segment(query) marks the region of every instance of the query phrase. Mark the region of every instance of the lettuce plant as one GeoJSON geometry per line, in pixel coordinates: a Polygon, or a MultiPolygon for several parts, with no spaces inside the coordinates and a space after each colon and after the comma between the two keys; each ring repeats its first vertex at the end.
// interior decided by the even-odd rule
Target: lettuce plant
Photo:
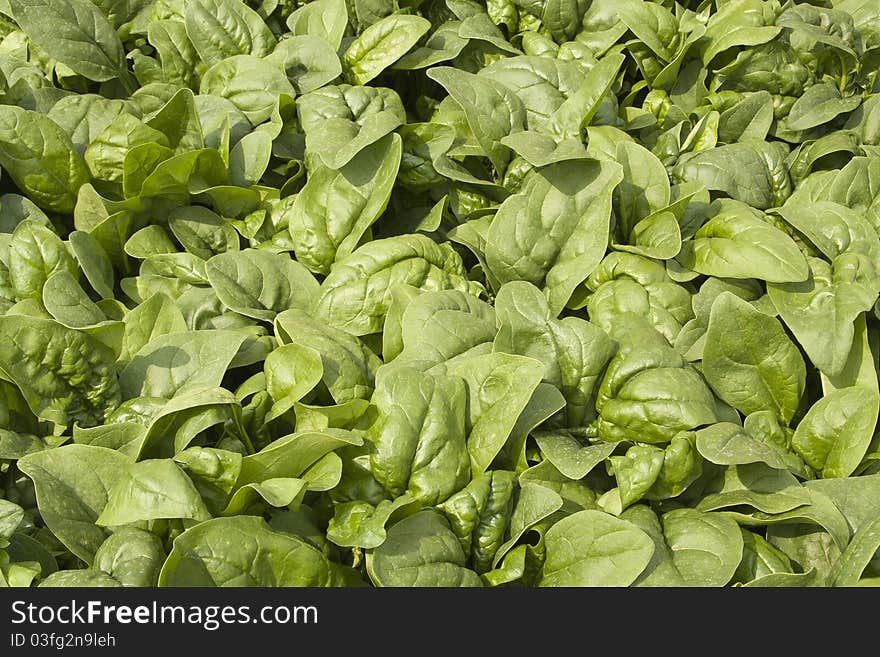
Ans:
{"type": "Polygon", "coordinates": [[[15,586],[850,586],[880,582],[880,459],[878,371],[880,303],[880,4],[874,0],[126,0],[0,0],[0,584],[15,586]]]}

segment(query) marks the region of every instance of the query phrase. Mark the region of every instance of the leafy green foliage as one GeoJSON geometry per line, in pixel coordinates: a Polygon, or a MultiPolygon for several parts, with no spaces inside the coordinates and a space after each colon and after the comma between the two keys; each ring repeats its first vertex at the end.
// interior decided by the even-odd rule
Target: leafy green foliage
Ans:
{"type": "Polygon", "coordinates": [[[845,586],[875,584],[880,578],[880,301],[880,3],[863,0],[425,0],[421,2],[196,0],[7,0],[0,10],[0,586],[845,586]]]}

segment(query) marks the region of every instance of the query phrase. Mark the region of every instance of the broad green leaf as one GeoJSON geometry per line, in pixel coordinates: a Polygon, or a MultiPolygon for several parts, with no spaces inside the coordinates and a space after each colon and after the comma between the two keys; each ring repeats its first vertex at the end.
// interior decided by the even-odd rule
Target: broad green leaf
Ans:
{"type": "Polygon", "coordinates": [[[261,57],[269,54],[276,44],[276,40],[270,29],[257,13],[240,0],[193,0],[185,3],[185,21],[186,33],[203,62],[208,66],[216,64],[224,59],[242,54],[246,54],[261,57]]]}
{"type": "Polygon", "coordinates": [[[467,384],[468,403],[467,410],[468,449],[473,475],[479,475],[488,469],[509,438],[519,415],[525,408],[543,376],[544,368],[542,363],[529,357],[499,353],[493,353],[460,360],[450,373],[462,377],[467,384]]]}
{"type": "Polygon", "coordinates": [[[311,155],[317,155],[326,166],[334,170],[340,170],[365,148],[378,141],[406,122],[406,111],[398,94],[388,87],[378,87],[340,84],[325,86],[306,94],[297,100],[296,107],[299,120],[306,137],[306,151],[311,155]]]}
{"type": "Polygon", "coordinates": [[[459,541],[441,514],[433,510],[424,510],[398,522],[388,530],[385,542],[367,554],[367,568],[371,580],[376,586],[465,587],[483,586],[477,573],[466,567],[466,556],[459,541]]]}
{"type": "Polygon", "coordinates": [[[804,283],[768,284],[767,288],[771,300],[785,323],[796,337],[814,365],[828,376],[835,377],[843,371],[852,348],[855,331],[855,320],[861,313],[871,309],[877,294],[860,281],[854,280],[846,256],[839,256],[829,265],[826,261],[816,258],[809,258],[810,276],[804,283]]]}
{"type": "Polygon", "coordinates": [[[419,16],[400,14],[393,14],[374,23],[364,30],[348,47],[343,56],[346,69],[346,75],[353,84],[365,84],[374,78],[408,52],[423,35],[427,33],[431,26],[429,21],[419,16]]]}
{"type": "Polygon", "coordinates": [[[128,467],[127,471],[116,481],[108,493],[107,503],[95,523],[100,526],[115,526],[157,519],[188,518],[199,521],[210,519],[210,515],[193,483],[176,463],[167,459],[141,461],[128,467]]]}
{"type": "Polygon", "coordinates": [[[391,299],[391,287],[401,283],[427,290],[454,289],[474,294],[478,291],[478,285],[467,279],[459,255],[447,245],[438,244],[424,235],[411,234],[371,241],[361,246],[345,259],[336,262],[322,284],[314,308],[318,317],[354,335],[366,335],[380,330],[391,299]]]}
{"type": "Polygon", "coordinates": [[[622,179],[621,168],[614,163],[584,160],[557,163],[535,172],[528,178],[521,192],[511,196],[502,203],[489,228],[485,255],[488,268],[499,283],[517,280],[525,280],[542,289],[548,298],[551,313],[558,314],[578,285],[583,282],[601,260],[607,246],[610,228],[612,191],[622,179]]]}
{"type": "Polygon", "coordinates": [[[315,1],[300,6],[289,15],[286,22],[287,26],[295,36],[306,35],[319,37],[326,41],[335,51],[339,49],[348,23],[348,16],[344,0],[313,0],[315,1]]]}
{"type": "MultiPolygon", "coordinates": [[[[12,178],[21,191],[28,195],[34,203],[46,210],[67,213],[73,211],[79,187],[89,181],[89,172],[81,157],[74,149],[69,137],[50,119],[39,113],[9,105],[2,105],[0,109],[0,165],[12,178]]],[[[80,0],[84,4],[91,4],[80,0]]]]}
{"type": "Polygon", "coordinates": [[[125,586],[155,587],[157,583],[159,572],[166,556],[161,540],[156,534],[133,527],[127,527],[116,531],[101,544],[96,553],[93,566],[96,571],[103,571],[125,586]]]}
{"type": "Polygon", "coordinates": [[[395,368],[380,376],[372,401],[378,408],[378,419],[365,436],[374,446],[370,458],[370,468],[374,477],[396,498],[405,493],[430,505],[443,501],[464,486],[470,478],[471,459],[469,455],[466,428],[468,394],[465,381],[458,377],[434,376],[406,368],[395,368]]]}
{"type": "Polygon", "coordinates": [[[119,374],[119,384],[123,397],[129,399],[139,396],[170,398],[191,388],[219,385],[231,362],[245,338],[244,333],[228,330],[202,330],[158,335],[133,354],[129,363],[119,374]]]}
{"type": "Polygon", "coordinates": [[[165,19],[151,22],[147,28],[147,34],[150,44],[155,48],[161,65],[163,81],[194,89],[197,84],[198,75],[197,70],[198,54],[187,34],[185,23],[179,20],[165,19]]]}
{"type": "Polygon", "coordinates": [[[857,532],[832,569],[831,578],[834,586],[852,586],[857,585],[865,569],[873,559],[876,552],[880,547],[880,521],[876,520],[857,532]]]}
{"type": "Polygon", "coordinates": [[[18,386],[31,409],[38,417],[62,425],[73,423],[88,427],[100,424],[120,401],[120,388],[114,366],[116,357],[112,350],[94,338],[76,330],[65,327],[51,320],[21,316],[8,315],[0,318],[0,334],[4,347],[0,352],[0,370],[18,386]]]}
{"type": "Polygon", "coordinates": [[[838,115],[850,112],[861,104],[861,98],[857,96],[842,97],[840,91],[835,84],[828,83],[821,83],[810,86],[797,100],[792,106],[786,120],[787,127],[791,130],[803,130],[814,128],[834,119],[838,115]]]}
{"type": "Polygon", "coordinates": [[[274,401],[272,409],[266,417],[267,421],[281,415],[302,399],[322,380],[324,372],[321,354],[313,348],[294,343],[277,347],[265,359],[264,366],[266,389],[274,401]]]}
{"type": "Polygon", "coordinates": [[[792,438],[792,448],[811,466],[827,478],[848,477],[853,473],[861,462],[871,442],[880,409],[880,397],[875,391],[859,386],[834,390],[813,404],[798,425],[792,438]]]}
{"type": "Polygon", "coordinates": [[[514,547],[525,534],[529,530],[551,516],[562,507],[564,503],[562,498],[552,490],[541,485],[527,482],[521,485],[518,498],[511,514],[509,525],[509,531],[510,539],[500,546],[493,561],[496,567],[506,553],[514,547]]]}
{"type": "Polygon", "coordinates": [[[778,204],[771,178],[771,171],[764,150],[751,143],[735,143],[720,146],[707,150],[686,154],[677,161],[673,173],[672,182],[697,181],[703,184],[707,189],[724,193],[731,198],[763,210],[778,204]]]}
{"type": "Polygon", "coordinates": [[[603,100],[616,79],[625,59],[621,53],[611,53],[601,59],[590,69],[577,91],[568,97],[556,110],[550,118],[548,129],[551,135],[558,138],[581,138],[585,129],[593,120],[603,100]]]}
{"type": "Polygon", "coordinates": [[[276,334],[282,343],[296,342],[299,346],[309,348],[320,354],[323,370],[322,380],[337,403],[343,403],[356,399],[368,399],[373,392],[376,372],[382,362],[360,339],[298,310],[289,310],[278,315],[275,320],[276,334]]]}
{"type": "Polygon", "coordinates": [[[534,437],[544,456],[564,475],[574,480],[580,480],[612,454],[618,443],[609,442],[583,446],[577,439],[563,433],[545,432],[536,432],[534,437]]]}
{"type": "Polygon", "coordinates": [[[737,465],[762,462],[773,468],[782,469],[788,468],[785,451],[774,443],[766,442],[753,436],[740,426],[729,422],[722,422],[696,431],[696,448],[706,460],[719,465],[737,465]]]}
{"type": "Polygon", "coordinates": [[[717,407],[715,398],[700,373],[689,366],[684,359],[646,319],[631,312],[622,313],[611,324],[609,333],[619,344],[619,349],[606,370],[598,391],[596,406],[599,416],[596,431],[602,440],[613,442],[624,440],[659,444],[669,442],[681,431],[686,431],[717,421],[717,407]]]}
{"type": "Polygon", "coordinates": [[[546,299],[536,287],[525,282],[516,281],[507,283],[499,290],[495,300],[500,328],[494,340],[494,350],[536,358],[545,364],[544,380],[558,387],[567,401],[566,415],[573,426],[592,419],[591,402],[602,371],[616,349],[613,342],[599,327],[575,317],[567,317],[560,320],[553,318],[546,299]]]}
{"type": "Polygon", "coordinates": [[[90,286],[104,299],[111,299],[115,296],[113,291],[115,279],[112,263],[104,250],[97,241],[88,233],[76,230],[69,234],[68,238],[71,249],[78,264],[90,286]]]}
{"type": "Polygon", "coordinates": [[[254,126],[269,120],[279,101],[279,95],[285,94],[291,97],[295,96],[295,90],[282,69],[272,63],[249,54],[239,54],[220,60],[202,75],[199,90],[201,94],[214,95],[230,100],[234,106],[240,110],[254,126]]]}
{"type": "Polygon", "coordinates": [[[277,254],[262,250],[248,249],[241,251],[233,251],[213,256],[205,265],[208,279],[223,304],[231,310],[259,320],[272,321],[278,313],[293,308],[307,309],[318,292],[318,283],[302,264],[292,259],[286,254],[277,254]]]}
{"type": "Polygon", "coordinates": [[[623,168],[623,178],[615,190],[614,196],[616,213],[621,225],[621,232],[627,236],[638,222],[654,212],[666,207],[670,201],[670,185],[666,170],[661,161],[647,149],[634,142],[622,141],[617,145],[616,160],[623,168]]]}
{"type": "Polygon", "coordinates": [[[419,504],[407,494],[393,500],[384,500],[375,506],[362,501],[345,502],[336,506],[334,517],[328,523],[327,538],[335,544],[344,547],[361,547],[367,549],[375,548],[382,544],[387,537],[387,524],[395,521],[397,515],[402,515],[419,504]]]}
{"type": "Polygon", "coordinates": [[[42,290],[49,277],[56,273],[64,272],[75,278],[78,274],[75,261],[58,235],[51,229],[31,219],[26,219],[17,225],[8,244],[7,263],[9,279],[16,299],[33,298],[41,299],[42,290]]]}
{"type": "Polygon", "coordinates": [[[644,507],[640,506],[624,513],[623,517],[637,525],[650,535],[656,546],[652,561],[635,586],[691,586],[718,587],[728,584],[740,563],[743,550],[743,540],[741,532],[735,521],[720,513],[707,513],[687,508],[677,509],[664,514],[659,520],[644,507]]]}
{"type": "Polygon", "coordinates": [[[125,329],[123,341],[123,350],[121,359],[127,361],[137,352],[154,338],[166,334],[186,331],[186,325],[183,315],[171,298],[164,294],[159,293],[152,296],[124,316],[125,329]]]}
{"type": "Polygon", "coordinates": [[[507,135],[524,129],[525,118],[525,110],[521,101],[515,94],[501,83],[450,67],[434,67],[429,70],[429,77],[442,85],[464,112],[468,123],[475,137],[499,175],[505,170],[510,159],[510,150],[500,142],[507,135]]]}
{"type": "Polygon", "coordinates": [[[361,242],[364,234],[383,212],[389,200],[400,163],[402,150],[400,137],[392,134],[386,136],[362,150],[340,169],[332,169],[323,165],[309,172],[306,184],[294,202],[290,224],[290,230],[297,259],[315,272],[327,274],[335,260],[341,260],[350,255],[361,242]]]}
{"type": "Polygon", "coordinates": [[[697,230],[691,242],[686,242],[677,259],[684,267],[706,275],[728,278],[757,278],[773,283],[796,283],[806,280],[809,274],[807,263],[794,241],[784,233],[767,222],[756,218],[748,208],[735,208],[732,212],[718,214],[697,230]]]}
{"type": "Polygon", "coordinates": [[[159,576],[158,586],[184,587],[247,586],[330,586],[333,580],[330,564],[319,550],[304,540],[291,534],[273,531],[262,518],[251,516],[238,516],[229,518],[215,518],[198,524],[178,536],[159,576]]]}
{"type": "Polygon", "coordinates": [[[702,61],[707,66],[718,55],[736,46],[755,46],[770,41],[781,32],[783,28],[771,24],[774,17],[767,12],[763,3],[758,0],[736,0],[719,5],[717,13],[711,16],[707,23],[705,38],[706,45],[702,50],[702,61]]]}
{"type": "MultiPolygon", "coordinates": [[[[422,292],[411,299],[404,309],[400,324],[400,334],[401,350],[393,360],[394,366],[405,366],[427,371],[447,371],[458,359],[486,352],[497,332],[495,312],[491,306],[473,295],[455,290],[422,292]],[[454,333],[449,330],[450,326],[456,326],[454,333]]],[[[386,336],[391,330],[386,319],[384,331],[386,336]]],[[[397,289],[411,291],[411,287],[397,289]]]]}
{"type": "Polygon", "coordinates": [[[121,582],[103,571],[87,569],[77,569],[75,570],[63,570],[52,573],[47,577],[39,582],[38,586],[50,588],[54,587],[59,588],[85,588],[89,587],[100,588],[107,588],[124,586],[121,582]]]}
{"type": "Polygon", "coordinates": [[[241,471],[236,485],[240,486],[250,483],[260,483],[269,479],[301,477],[309,467],[334,450],[348,446],[359,446],[364,443],[358,434],[340,429],[326,429],[319,431],[302,431],[282,437],[272,443],[255,454],[248,455],[242,461],[241,471]]]}
{"type": "Polygon", "coordinates": [[[488,572],[507,531],[507,526],[518,487],[515,472],[499,469],[476,476],[466,487],[446,500],[440,507],[448,519],[453,530],[473,564],[474,569],[479,575],[488,572]]]}
{"type": "Polygon", "coordinates": [[[745,465],[729,466],[704,494],[695,507],[699,510],[709,511],[725,509],[732,507],[752,507],[756,510],[768,514],[783,514],[789,512],[800,512],[800,508],[808,505],[813,501],[810,493],[802,486],[797,478],[786,470],[774,469],[763,463],[754,463],[745,465]]]}
{"type": "Polygon", "coordinates": [[[712,306],[703,357],[703,371],[707,381],[719,397],[745,414],[763,410],[773,411],[786,426],[795,414],[804,391],[806,374],[804,362],[797,348],[790,340],[777,319],[763,314],[730,292],[720,294],[712,306]]]}
{"type": "Polygon", "coordinates": [[[233,251],[238,251],[240,247],[238,234],[232,225],[217,214],[202,206],[194,205],[176,208],[169,214],[168,225],[175,238],[180,242],[187,251],[203,259],[208,260],[214,255],[233,251]]]}
{"type": "Polygon", "coordinates": [[[132,82],[128,73],[123,46],[114,27],[94,4],[84,0],[11,0],[9,4],[16,20],[31,40],[49,55],[79,74],[92,80],[103,81],[118,78],[131,89],[132,82]]]}
{"type": "Polygon", "coordinates": [[[43,520],[56,537],[73,553],[88,564],[92,563],[96,553],[109,534],[107,530],[95,524],[107,503],[109,491],[124,474],[131,460],[117,452],[106,448],[83,445],[67,445],[26,456],[18,461],[19,468],[33,480],[36,490],[37,502],[43,520]]]}
{"type": "Polygon", "coordinates": [[[554,524],[545,534],[546,558],[539,586],[627,586],[633,583],[648,565],[655,549],[650,536],[633,524],[597,510],[585,510],[570,515],[554,524]]]}
{"type": "Polygon", "coordinates": [[[335,50],[321,37],[312,35],[301,35],[283,39],[265,60],[278,62],[284,69],[297,94],[304,94],[319,88],[336,79],[342,72],[342,67],[335,50]]]}

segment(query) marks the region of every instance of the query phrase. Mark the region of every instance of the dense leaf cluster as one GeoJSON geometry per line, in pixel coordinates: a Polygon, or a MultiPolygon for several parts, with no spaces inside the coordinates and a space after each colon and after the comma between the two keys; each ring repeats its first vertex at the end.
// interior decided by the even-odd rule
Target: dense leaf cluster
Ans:
{"type": "Polygon", "coordinates": [[[875,0],[248,0],[0,0],[0,584],[54,586],[252,585],[256,586],[853,585],[880,579],[880,441],[877,436],[880,249],[880,4],[875,0]]]}

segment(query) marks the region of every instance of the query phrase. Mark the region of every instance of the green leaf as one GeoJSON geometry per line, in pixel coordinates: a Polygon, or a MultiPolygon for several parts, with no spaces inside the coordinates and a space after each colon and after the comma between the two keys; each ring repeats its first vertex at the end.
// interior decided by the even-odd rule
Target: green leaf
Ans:
{"type": "MultiPolygon", "coordinates": [[[[67,214],[73,210],[79,187],[89,181],[89,172],[81,157],[74,149],[69,137],[50,119],[39,113],[9,105],[2,105],[0,109],[0,165],[12,178],[18,187],[43,209],[67,214]]],[[[79,0],[84,4],[92,4],[79,0]]]]}
{"type": "Polygon", "coordinates": [[[809,275],[807,262],[792,239],[775,227],[753,215],[751,209],[734,207],[730,213],[721,212],[697,230],[691,242],[686,244],[677,259],[686,268],[711,276],[742,279],[757,278],[773,283],[794,283],[806,280],[809,275]]]}
{"type": "Polygon", "coordinates": [[[216,518],[200,523],[181,534],[174,541],[173,548],[163,566],[159,576],[159,586],[168,587],[273,586],[330,586],[333,578],[330,564],[320,551],[302,539],[287,533],[273,531],[262,518],[251,516],[239,516],[228,518],[216,518]]]}
{"type": "Polygon", "coordinates": [[[66,425],[74,422],[87,427],[102,423],[107,415],[120,401],[120,389],[114,368],[115,356],[112,350],[94,338],[76,330],[67,328],[51,320],[32,317],[7,315],[0,318],[0,334],[4,347],[0,352],[0,369],[18,386],[32,411],[39,417],[61,425],[66,425]]]}
{"type": "Polygon", "coordinates": [[[75,279],[78,275],[75,261],[57,234],[47,227],[33,220],[27,219],[17,225],[8,244],[8,270],[11,285],[17,299],[32,298],[42,299],[44,285],[50,276],[60,272],[65,272],[75,279]]]}
{"type": "Polygon", "coordinates": [[[216,254],[206,263],[206,272],[208,279],[222,303],[231,310],[256,319],[272,321],[277,314],[292,308],[307,309],[318,292],[318,283],[303,265],[284,254],[277,254],[255,248],[216,254]]]}
{"type": "Polygon", "coordinates": [[[651,563],[636,583],[637,586],[691,586],[718,587],[728,584],[740,563],[743,550],[743,540],[741,532],[735,521],[720,513],[706,513],[693,509],[683,508],[664,513],[660,521],[644,507],[638,507],[624,513],[624,517],[640,527],[650,535],[655,544],[654,556],[651,563]]]}
{"type": "Polygon", "coordinates": [[[351,254],[362,240],[364,234],[383,212],[388,204],[401,159],[402,148],[400,138],[392,133],[363,149],[340,169],[332,169],[323,165],[309,172],[306,184],[294,202],[290,224],[290,230],[297,259],[315,272],[327,274],[335,260],[342,260],[351,254]]]}
{"type": "Polygon", "coordinates": [[[820,83],[807,88],[792,106],[786,120],[787,127],[791,130],[805,130],[819,126],[833,119],[841,114],[851,112],[861,104],[861,98],[857,96],[842,97],[840,92],[836,85],[829,83],[820,83]]]}
{"type": "Polygon", "coordinates": [[[392,500],[384,500],[375,506],[362,501],[345,502],[336,506],[334,516],[329,523],[326,537],[335,544],[344,547],[361,547],[368,550],[383,544],[387,537],[386,524],[394,522],[395,517],[418,507],[418,503],[407,494],[392,500]]]}
{"type": "Polygon", "coordinates": [[[152,296],[124,316],[125,327],[121,360],[126,362],[150,341],[158,336],[185,331],[187,327],[183,315],[171,298],[164,294],[159,293],[152,296]]]}
{"type": "Polygon", "coordinates": [[[411,234],[366,242],[346,258],[337,262],[323,282],[314,306],[317,316],[351,334],[360,336],[379,331],[391,300],[391,287],[402,283],[425,289],[454,289],[475,294],[478,286],[465,277],[464,267],[458,254],[446,245],[440,245],[424,235],[411,234]]]}
{"type": "Polygon", "coordinates": [[[96,239],[86,232],[75,230],[69,234],[68,238],[71,249],[78,264],[92,288],[96,292],[104,299],[111,299],[115,296],[113,292],[114,284],[114,271],[108,256],[96,239]]]}
{"type": "Polygon", "coordinates": [[[835,586],[852,586],[857,585],[865,569],[873,559],[876,552],[880,546],[880,520],[876,520],[855,533],[852,540],[833,567],[830,578],[835,586]]]}
{"type": "Polygon", "coordinates": [[[275,320],[276,332],[281,342],[290,343],[295,339],[297,344],[303,347],[310,348],[320,354],[323,368],[323,381],[336,403],[343,403],[356,399],[368,399],[373,392],[376,372],[381,363],[378,357],[359,339],[333,326],[314,318],[303,312],[295,310],[288,310],[278,315],[275,320]]]}
{"type": "Polygon", "coordinates": [[[245,54],[238,54],[218,61],[201,76],[200,94],[215,95],[230,100],[248,119],[255,126],[270,119],[279,101],[279,95],[284,94],[293,97],[296,92],[282,69],[256,56],[245,54]]]}
{"type": "Polygon", "coordinates": [[[861,313],[870,309],[877,295],[860,281],[854,281],[846,256],[839,256],[830,264],[818,258],[809,258],[810,277],[802,283],[768,284],[767,289],[773,305],[806,352],[813,364],[828,376],[834,377],[842,372],[852,349],[855,332],[855,320],[861,313]]]}
{"type": "Polygon", "coordinates": [[[378,586],[459,587],[463,586],[470,587],[481,586],[482,582],[476,573],[466,567],[466,556],[459,541],[442,515],[433,510],[424,510],[399,521],[388,530],[385,542],[367,554],[367,568],[371,581],[378,586]]]}
{"type": "Polygon", "coordinates": [[[554,524],[545,534],[545,542],[547,553],[539,586],[627,586],[633,583],[648,565],[655,549],[650,536],[633,524],[597,510],[583,510],[568,516],[554,524]]]}
{"type": "Polygon", "coordinates": [[[702,183],[707,189],[725,193],[729,197],[762,210],[775,206],[774,188],[771,179],[771,171],[764,150],[752,143],[734,143],[720,146],[707,150],[686,154],[678,160],[673,171],[673,182],[696,181],[702,183]]]}
{"type": "Polygon", "coordinates": [[[475,356],[461,360],[450,372],[465,379],[468,391],[467,444],[474,476],[483,473],[502,449],[513,431],[517,417],[522,413],[542,378],[544,367],[540,362],[528,357],[498,353],[475,356]]]}
{"type": "Polygon", "coordinates": [[[471,460],[469,456],[466,429],[467,389],[464,381],[458,377],[434,376],[406,368],[395,368],[380,377],[372,402],[378,408],[378,418],[366,435],[374,448],[370,456],[370,468],[374,477],[396,498],[405,493],[430,505],[443,501],[464,486],[470,478],[471,460]]]}
{"type": "Polygon", "coordinates": [[[719,397],[745,414],[765,410],[773,411],[786,426],[795,414],[804,391],[806,374],[804,362],[797,348],[787,336],[779,321],[756,310],[752,305],[728,292],[719,295],[712,306],[703,357],[703,371],[707,381],[719,397]]]}
{"type": "Polygon", "coordinates": [[[488,233],[485,258],[488,269],[500,284],[515,280],[525,280],[544,290],[552,313],[558,314],[578,285],[585,280],[601,260],[607,246],[610,225],[612,190],[623,179],[620,167],[614,163],[586,160],[561,162],[535,172],[528,178],[521,192],[511,196],[503,202],[493,220],[488,233]]]}
{"type": "Polygon", "coordinates": [[[880,409],[880,397],[875,391],[859,386],[834,390],[814,403],[798,425],[792,438],[792,448],[811,466],[827,478],[851,476],[861,462],[871,442],[880,409]]]}
{"type": "Polygon", "coordinates": [[[85,0],[21,0],[10,0],[9,4],[16,20],[31,40],[49,55],[79,74],[91,80],[102,81],[118,78],[131,89],[131,80],[126,65],[124,49],[114,27],[94,4],[85,0]]]}
{"type": "Polygon", "coordinates": [[[700,430],[696,431],[696,445],[699,452],[707,460],[718,465],[738,465],[750,463],[762,462],[774,468],[783,469],[787,467],[785,453],[777,446],[754,437],[738,425],[728,422],[722,422],[700,430]]]}
{"type": "Polygon", "coordinates": [[[73,276],[65,270],[59,270],[50,276],[43,287],[43,304],[46,309],[58,323],[70,328],[76,328],[83,329],[106,321],[106,317],[100,309],[88,296],[73,276]]]}
{"type": "MultiPolygon", "coordinates": [[[[406,122],[406,112],[397,93],[387,88],[341,84],[333,86],[326,86],[311,92],[298,99],[296,105],[299,119],[306,136],[306,151],[317,156],[330,169],[339,170],[349,163],[362,150],[381,139],[406,122]]],[[[314,165],[308,168],[314,170],[314,165]]]]}
{"type": "Polygon", "coordinates": [[[86,569],[78,569],[76,570],[66,570],[54,572],[39,582],[38,587],[75,588],[88,587],[103,588],[124,586],[121,582],[113,577],[101,571],[86,569]]]}
{"type": "Polygon", "coordinates": [[[270,29],[255,11],[239,0],[193,0],[185,3],[185,22],[186,32],[199,56],[206,65],[211,66],[227,58],[242,54],[246,54],[261,57],[269,54],[276,45],[276,41],[270,29]]]}
{"type": "Polygon", "coordinates": [[[95,522],[98,526],[115,526],[157,519],[189,518],[196,520],[206,520],[211,517],[194,485],[178,465],[167,459],[141,461],[128,467],[127,471],[118,479],[108,493],[107,504],[95,522]]]}
{"type": "Polygon", "coordinates": [[[572,427],[593,419],[594,412],[590,405],[602,371],[615,351],[615,344],[600,328],[579,318],[569,316],[557,321],[552,315],[545,296],[534,286],[524,281],[514,281],[505,284],[498,292],[494,303],[501,325],[493,344],[493,350],[536,358],[545,364],[544,380],[558,387],[566,399],[566,414],[572,427]]]}
{"type": "Polygon", "coordinates": [[[618,444],[611,442],[584,446],[574,438],[568,435],[544,431],[535,433],[534,437],[543,454],[562,474],[571,479],[576,480],[582,479],[597,466],[610,456],[618,444]]]}
{"type": "Polygon", "coordinates": [[[315,0],[299,7],[288,16],[286,23],[288,27],[294,35],[309,35],[318,37],[326,41],[335,51],[339,49],[348,23],[348,16],[344,0],[315,0]]]}
{"type": "Polygon", "coordinates": [[[321,37],[312,35],[301,35],[283,39],[267,58],[266,60],[280,62],[296,92],[301,95],[322,87],[334,80],[342,73],[342,66],[334,49],[321,37]]]}
{"type": "MultiPolygon", "coordinates": [[[[427,371],[447,371],[460,358],[488,352],[491,341],[497,332],[495,312],[491,306],[472,295],[455,290],[432,291],[419,294],[414,288],[402,286],[391,291],[394,298],[395,291],[407,294],[415,294],[407,304],[400,322],[400,337],[401,349],[393,361],[394,366],[405,366],[427,371]],[[455,333],[448,330],[450,325],[456,326],[455,333]]],[[[386,319],[383,336],[388,336],[391,332],[390,321],[386,319]]],[[[391,361],[390,355],[385,355],[385,361],[391,361]]]]}
{"type": "Polygon", "coordinates": [[[272,409],[266,417],[267,421],[283,414],[304,397],[322,380],[324,372],[321,355],[313,348],[292,343],[277,348],[268,355],[264,362],[266,389],[274,401],[272,409]]]}
{"type": "Polygon", "coordinates": [[[109,492],[124,474],[131,460],[117,452],[101,447],[73,444],[28,455],[18,461],[18,467],[33,480],[41,516],[49,529],[70,551],[88,564],[92,563],[98,550],[110,533],[95,523],[107,503],[109,492]]]}
{"type": "Polygon", "coordinates": [[[432,27],[429,21],[419,16],[400,14],[392,14],[370,25],[350,44],[343,56],[346,69],[346,75],[353,84],[365,84],[374,78],[408,52],[425,33],[432,27]]]}
{"type": "Polygon", "coordinates": [[[670,185],[666,170],[661,161],[646,148],[630,141],[620,141],[617,146],[616,159],[623,167],[623,179],[615,190],[615,209],[624,235],[628,235],[632,229],[640,220],[667,206],[670,201],[670,185]]]}
{"type": "Polygon", "coordinates": [[[227,330],[205,330],[159,335],[143,346],[119,374],[119,386],[125,400],[140,396],[171,398],[189,389],[200,387],[215,387],[219,385],[226,371],[245,338],[243,333],[227,330]]]}
{"type": "Polygon", "coordinates": [[[510,159],[510,150],[500,142],[507,135],[524,129],[525,117],[525,110],[519,98],[505,86],[489,78],[482,78],[470,73],[449,67],[433,67],[428,71],[428,76],[443,86],[450,95],[461,108],[476,139],[499,175],[505,170],[510,159]]]}
{"type": "Polygon", "coordinates": [[[301,477],[309,467],[334,450],[352,445],[359,446],[363,444],[363,440],[355,433],[339,429],[325,429],[320,431],[302,431],[279,438],[255,454],[248,455],[242,461],[241,472],[237,481],[238,486],[253,483],[260,483],[270,479],[301,477]]]}
{"type": "Polygon", "coordinates": [[[153,587],[157,585],[159,572],[165,560],[166,556],[161,540],[156,534],[133,527],[126,527],[116,531],[101,544],[96,553],[93,566],[96,571],[102,571],[125,586],[153,587]]]}

